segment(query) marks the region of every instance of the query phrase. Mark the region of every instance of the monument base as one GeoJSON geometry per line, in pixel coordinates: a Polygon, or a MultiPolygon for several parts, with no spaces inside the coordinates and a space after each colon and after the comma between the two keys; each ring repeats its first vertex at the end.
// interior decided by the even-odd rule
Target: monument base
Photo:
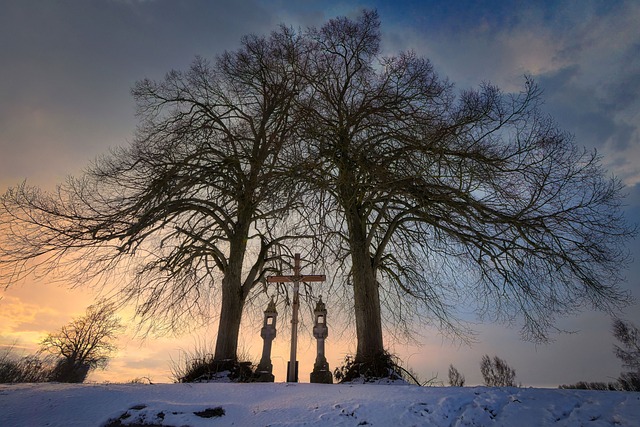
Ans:
{"type": "Polygon", "coordinates": [[[295,361],[295,372],[291,373],[291,363],[290,360],[287,364],[287,382],[298,382],[298,365],[299,367],[298,361],[295,361]],[[291,377],[291,375],[292,374],[295,376],[291,377]]]}
{"type": "Polygon", "coordinates": [[[254,381],[257,382],[274,382],[275,378],[273,374],[268,372],[256,372],[254,381]]]}
{"type": "Polygon", "coordinates": [[[314,383],[333,384],[333,377],[331,372],[326,370],[321,370],[323,371],[315,371],[311,372],[310,377],[310,383],[314,383]]]}

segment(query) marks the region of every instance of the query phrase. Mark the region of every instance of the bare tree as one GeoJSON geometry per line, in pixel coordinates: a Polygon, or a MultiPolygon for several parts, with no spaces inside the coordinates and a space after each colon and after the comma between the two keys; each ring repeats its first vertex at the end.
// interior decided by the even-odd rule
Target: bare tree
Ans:
{"type": "Polygon", "coordinates": [[[481,373],[483,377],[485,385],[491,387],[511,387],[515,386],[515,378],[516,374],[514,369],[509,366],[504,360],[496,356],[492,359],[487,355],[483,355],[481,362],[481,373]]]}
{"type": "Polygon", "coordinates": [[[556,317],[587,305],[607,311],[626,303],[629,296],[618,288],[621,268],[628,258],[622,244],[635,232],[626,225],[620,210],[621,182],[606,177],[597,156],[578,149],[569,135],[557,129],[552,120],[540,113],[540,89],[528,78],[521,93],[506,94],[490,84],[455,95],[452,85],[437,76],[429,62],[410,53],[381,57],[379,22],[376,12],[364,11],[358,19],[336,18],[318,29],[310,29],[305,91],[301,92],[298,106],[304,122],[300,128],[301,152],[307,160],[307,178],[316,187],[314,207],[326,231],[336,239],[329,249],[352,287],[357,337],[356,361],[372,360],[384,352],[382,318],[395,325],[405,326],[416,316],[445,330],[464,333],[464,328],[456,321],[455,308],[466,297],[478,304],[479,314],[506,321],[523,317],[522,337],[535,341],[545,341],[556,317]]]}
{"type": "Polygon", "coordinates": [[[614,344],[614,350],[616,357],[622,361],[622,366],[630,370],[622,373],[618,376],[617,388],[627,391],[640,391],[640,330],[633,324],[616,318],[613,323],[613,329],[614,337],[619,341],[621,345],[614,344]]]}
{"type": "Polygon", "coordinates": [[[90,370],[98,368],[104,369],[112,355],[118,350],[114,342],[118,333],[122,331],[123,326],[116,314],[114,304],[102,303],[88,307],[85,315],[75,319],[67,325],[63,326],[58,332],[50,334],[41,342],[42,351],[50,353],[61,358],[53,372],[51,379],[55,381],[66,382],[83,382],[90,370]]]}
{"type": "Polygon", "coordinates": [[[264,275],[275,268],[285,235],[274,231],[295,206],[297,187],[287,178],[288,170],[283,165],[293,124],[289,112],[298,85],[292,64],[297,54],[296,35],[283,27],[269,37],[246,36],[239,51],[225,53],[212,64],[198,57],[187,72],[172,71],[161,81],[142,80],[133,89],[141,124],[132,145],[98,159],[80,179],[70,179],[52,195],[24,185],[9,190],[1,199],[3,220],[0,231],[0,281],[7,286],[33,272],[43,274],[57,272],[81,285],[91,280],[123,282],[117,297],[136,306],[137,314],[145,324],[174,331],[211,317],[211,307],[220,295],[219,325],[215,351],[216,360],[235,359],[243,308],[252,290],[264,280],[264,275]]]}
{"type": "Polygon", "coordinates": [[[13,346],[5,346],[4,348],[0,347],[0,383],[33,383],[50,381],[55,364],[51,357],[42,357],[38,354],[33,355],[19,356],[15,354],[13,346]]]}
{"type": "Polygon", "coordinates": [[[628,322],[625,322],[620,319],[615,319],[613,323],[613,333],[615,338],[619,341],[621,345],[614,344],[614,349],[616,357],[622,361],[623,367],[640,372],[640,330],[634,325],[628,322]]]}
{"type": "MultiPolygon", "coordinates": [[[[596,155],[578,149],[571,138],[540,112],[541,92],[529,78],[520,93],[506,94],[490,84],[457,94],[447,79],[440,79],[429,62],[409,52],[382,58],[378,13],[365,10],[358,19],[337,18],[298,37],[284,27],[267,39],[248,36],[238,52],[224,55],[212,66],[199,58],[187,73],[172,72],[161,82],[142,81],[134,90],[142,122],[134,145],[100,161],[81,180],[73,180],[49,197],[25,186],[10,191],[1,199],[7,220],[0,223],[0,235],[9,236],[0,248],[0,279],[8,284],[39,266],[47,271],[72,265],[82,280],[123,267],[134,273],[120,295],[138,303],[138,313],[144,320],[168,313],[172,329],[194,313],[207,315],[213,291],[221,290],[221,311],[215,358],[235,358],[242,309],[249,295],[273,264],[275,254],[288,252],[280,225],[299,218],[291,212],[304,189],[309,231],[320,239],[327,259],[343,277],[341,288],[353,301],[357,340],[356,363],[375,360],[384,354],[383,324],[409,331],[414,318],[463,336],[466,328],[457,321],[456,306],[466,299],[477,304],[481,315],[505,321],[523,317],[522,337],[544,342],[557,317],[588,305],[608,312],[630,301],[617,285],[627,258],[623,243],[635,232],[626,224],[620,210],[621,182],[606,177],[596,155]]],[[[295,222],[287,227],[302,230],[295,222]]]]}
{"type": "Polygon", "coordinates": [[[448,374],[449,382],[450,386],[455,387],[463,387],[465,383],[465,378],[451,363],[449,369],[448,374]]]}

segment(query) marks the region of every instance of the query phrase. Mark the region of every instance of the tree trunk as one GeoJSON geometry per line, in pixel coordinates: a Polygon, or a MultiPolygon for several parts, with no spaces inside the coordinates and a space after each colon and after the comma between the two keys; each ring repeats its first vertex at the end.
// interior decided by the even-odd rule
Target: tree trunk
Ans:
{"type": "Polygon", "coordinates": [[[357,340],[356,362],[372,361],[384,351],[381,320],[379,290],[371,260],[371,256],[366,240],[365,220],[361,217],[357,208],[353,206],[346,211],[350,237],[349,241],[352,261],[352,269],[357,340]]]}
{"type": "Polygon", "coordinates": [[[237,359],[237,349],[244,302],[240,285],[240,281],[225,275],[223,281],[222,290],[221,309],[215,350],[214,359],[218,361],[227,360],[233,360],[237,359]]]}
{"type": "Polygon", "coordinates": [[[230,249],[229,262],[225,271],[222,283],[222,290],[221,309],[214,358],[217,361],[237,359],[237,350],[243,310],[245,301],[245,297],[242,287],[242,269],[246,246],[246,240],[243,238],[237,238],[230,241],[230,249]]]}

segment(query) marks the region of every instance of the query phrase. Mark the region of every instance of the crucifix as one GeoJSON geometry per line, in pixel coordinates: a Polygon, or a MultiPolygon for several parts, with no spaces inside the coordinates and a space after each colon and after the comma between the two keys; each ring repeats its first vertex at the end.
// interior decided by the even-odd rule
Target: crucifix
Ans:
{"type": "Polygon", "coordinates": [[[326,275],[301,275],[300,258],[300,254],[296,252],[295,256],[294,271],[293,275],[270,276],[266,278],[268,283],[276,283],[293,282],[293,312],[292,316],[291,349],[287,375],[287,382],[297,382],[297,362],[296,358],[297,346],[297,328],[298,320],[299,298],[299,282],[321,282],[326,280],[326,275]]]}

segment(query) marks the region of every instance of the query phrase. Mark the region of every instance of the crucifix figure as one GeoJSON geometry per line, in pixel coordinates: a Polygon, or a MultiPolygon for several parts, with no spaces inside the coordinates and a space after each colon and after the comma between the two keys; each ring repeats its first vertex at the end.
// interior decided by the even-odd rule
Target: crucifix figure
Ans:
{"type": "Polygon", "coordinates": [[[276,283],[293,282],[293,311],[292,318],[291,349],[287,375],[287,382],[297,382],[297,362],[296,358],[297,346],[297,328],[298,320],[299,298],[299,282],[321,282],[326,280],[326,275],[301,275],[300,258],[300,254],[296,252],[295,256],[294,271],[294,275],[272,276],[267,277],[267,282],[272,283],[276,283]]]}

